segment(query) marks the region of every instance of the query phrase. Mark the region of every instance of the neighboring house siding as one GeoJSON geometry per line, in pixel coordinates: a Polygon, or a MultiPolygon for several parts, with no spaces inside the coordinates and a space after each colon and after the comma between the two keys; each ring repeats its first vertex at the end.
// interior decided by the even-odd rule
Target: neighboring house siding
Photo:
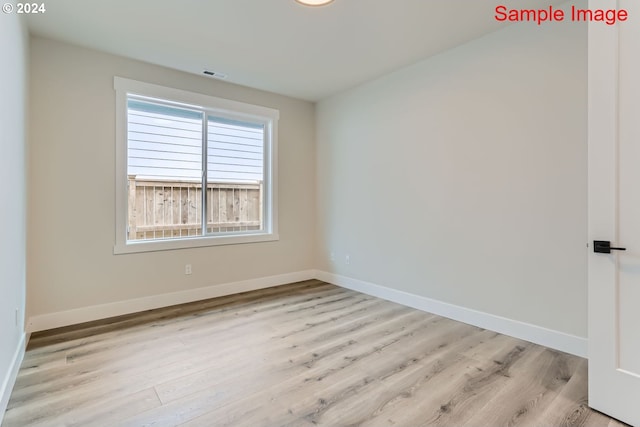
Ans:
{"type": "MultiPolygon", "coordinates": [[[[197,181],[201,180],[202,160],[202,113],[159,105],[152,105],[130,100],[128,120],[128,174],[141,178],[175,180],[197,181]]],[[[263,176],[263,128],[246,123],[208,116],[208,182],[260,182],[263,176]]]]}

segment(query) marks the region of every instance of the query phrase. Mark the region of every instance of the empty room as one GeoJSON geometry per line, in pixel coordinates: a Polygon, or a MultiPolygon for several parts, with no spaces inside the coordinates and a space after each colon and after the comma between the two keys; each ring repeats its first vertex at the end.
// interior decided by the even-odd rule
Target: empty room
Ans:
{"type": "Polygon", "coordinates": [[[0,426],[404,426],[640,426],[640,276],[640,171],[640,6],[631,0],[218,0],[201,1],[47,0],[31,3],[4,1],[0,15],[0,172],[2,185],[0,257],[0,426]]]}

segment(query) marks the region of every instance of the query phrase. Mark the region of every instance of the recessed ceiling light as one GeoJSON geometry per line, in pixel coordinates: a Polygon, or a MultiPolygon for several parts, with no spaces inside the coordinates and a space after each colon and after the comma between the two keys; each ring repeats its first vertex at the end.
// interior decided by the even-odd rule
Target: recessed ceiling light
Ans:
{"type": "Polygon", "coordinates": [[[326,5],[334,1],[332,0],[296,0],[297,2],[307,6],[321,6],[326,5]]]}

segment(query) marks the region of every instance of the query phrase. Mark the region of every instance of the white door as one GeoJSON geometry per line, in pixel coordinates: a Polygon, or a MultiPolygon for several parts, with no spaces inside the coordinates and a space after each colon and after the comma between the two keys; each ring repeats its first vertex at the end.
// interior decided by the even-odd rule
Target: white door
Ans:
{"type": "MultiPolygon", "coordinates": [[[[617,0],[618,8],[628,9],[629,20],[613,27],[602,23],[589,23],[589,293],[589,403],[591,407],[633,425],[640,427],[640,2],[636,0],[617,0]],[[594,252],[594,240],[611,241],[612,246],[626,247],[626,251],[612,250],[610,254],[594,252]]],[[[590,8],[610,9],[617,6],[615,0],[590,0],[590,8]]]]}

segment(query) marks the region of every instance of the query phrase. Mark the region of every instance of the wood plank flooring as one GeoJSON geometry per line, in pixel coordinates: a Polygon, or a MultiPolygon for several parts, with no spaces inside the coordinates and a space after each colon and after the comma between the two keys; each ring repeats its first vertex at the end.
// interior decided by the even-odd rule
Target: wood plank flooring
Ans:
{"type": "Polygon", "coordinates": [[[584,359],[317,281],[310,281],[136,314],[32,335],[2,426],[191,426],[618,426],[624,425],[587,407],[587,363],[584,359]]]}

